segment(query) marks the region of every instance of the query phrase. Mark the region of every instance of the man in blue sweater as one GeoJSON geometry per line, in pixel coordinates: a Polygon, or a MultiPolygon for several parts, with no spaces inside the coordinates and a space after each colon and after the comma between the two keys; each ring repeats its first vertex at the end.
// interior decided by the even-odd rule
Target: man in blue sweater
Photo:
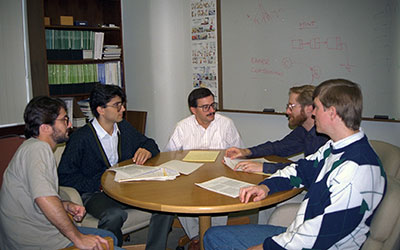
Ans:
{"type": "MultiPolygon", "coordinates": [[[[289,127],[294,129],[289,134],[282,139],[273,142],[269,141],[259,145],[250,148],[244,149],[233,147],[226,150],[225,156],[229,157],[233,159],[238,158],[251,158],[262,157],[270,155],[275,155],[283,157],[288,157],[297,154],[302,153],[306,156],[313,153],[329,139],[326,135],[317,133],[314,124],[314,120],[312,116],[313,108],[313,103],[312,96],[315,86],[309,85],[292,87],[289,91],[289,100],[286,108],[286,112],[289,122],[289,127]]],[[[243,161],[237,164],[236,169],[240,168],[242,170],[246,172],[257,172],[274,173],[276,170],[284,168],[288,164],[280,163],[262,163],[248,160],[250,161],[243,161]]]]}
{"type": "MultiPolygon", "coordinates": [[[[106,229],[114,233],[118,239],[118,245],[122,246],[122,233],[121,228],[127,217],[125,209],[132,208],[109,197],[101,190],[101,177],[106,169],[119,162],[130,159],[137,164],[143,164],[150,158],[156,156],[159,152],[159,148],[153,139],[148,138],[139,132],[122,117],[125,110],[125,94],[120,87],[112,85],[98,85],[92,90],[90,97],[90,107],[95,118],[86,125],[73,133],[66,146],[58,168],[58,172],[60,185],[74,187],[80,193],[87,212],[99,219],[98,228],[106,229]]],[[[173,219],[173,215],[154,213],[151,218],[146,248],[151,249],[165,249],[168,235],[173,219]]]]}
{"type": "Polygon", "coordinates": [[[358,85],[345,79],[333,79],[321,83],[316,89],[313,95],[315,109],[312,113],[315,117],[317,131],[328,135],[331,139],[313,154],[278,171],[259,185],[240,189],[239,201],[246,203],[251,199],[255,202],[265,198],[268,194],[300,187],[308,188],[308,193],[301,204],[294,221],[287,228],[269,225],[247,225],[211,228],[205,233],[204,244],[206,249],[318,249],[360,249],[369,232],[369,227],[376,209],[384,196],[386,188],[386,175],[378,157],[370,145],[366,136],[360,127],[362,110],[362,94],[358,85]]]}

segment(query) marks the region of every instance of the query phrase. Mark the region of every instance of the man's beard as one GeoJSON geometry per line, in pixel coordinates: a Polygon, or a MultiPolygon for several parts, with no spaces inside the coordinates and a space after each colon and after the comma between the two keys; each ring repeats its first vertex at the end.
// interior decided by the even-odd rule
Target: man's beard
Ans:
{"type": "Polygon", "coordinates": [[[297,116],[293,116],[293,118],[291,121],[289,118],[289,126],[290,128],[294,128],[300,126],[304,125],[303,124],[307,119],[307,117],[303,108],[302,107],[300,114],[297,116]]]}
{"type": "Polygon", "coordinates": [[[68,133],[68,128],[65,133],[63,133],[59,130],[53,126],[53,131],[54,131],[52,135],[52,139],[56,142],[56,144],[64,143],[64,142],[68,141],[69,138],[68,133]]]}

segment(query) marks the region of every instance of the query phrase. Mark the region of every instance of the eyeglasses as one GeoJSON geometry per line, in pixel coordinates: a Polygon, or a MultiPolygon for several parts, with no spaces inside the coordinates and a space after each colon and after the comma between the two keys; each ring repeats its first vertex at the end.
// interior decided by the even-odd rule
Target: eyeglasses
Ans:
{"type": "Polygon", "coordinates": [[[121,110],[122,106],[125,106],[125,102],[117,102],[115,103],[110,105],[106,105],[102,106],[105,108],[110,107],[116,108],[118,112],[121,110]]]}
{"type": "Polygon", "coordinates": [[[300,104],[287,104],[286,107],[286,109],[290,109],[292,112],[293,108],[294,108],[300,104]]]}
{"type": "Polygon", "coordinates": [[[217,105],[219,105],[215,102],[213,102],[213,103],[200,106],[197,106],[197,108],[201,108],[203,112],[205,112],[209,111],[211,107],[215,110],[217,109],[217,105]]]}
{"type": "Polygon", "coordinates": [[[64,121],[68,127],[69,121],[70,123],[70,119],[67,115],[62,118],[54,119],[57,120],[64,121]]]}

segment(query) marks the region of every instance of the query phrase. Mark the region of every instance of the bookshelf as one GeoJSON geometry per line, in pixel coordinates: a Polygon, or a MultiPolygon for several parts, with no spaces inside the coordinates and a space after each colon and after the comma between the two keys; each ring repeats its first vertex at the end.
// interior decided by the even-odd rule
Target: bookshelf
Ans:
{"type": "Polygon", "coordinates": [[[121,11],[121,0],[28,0],[27,5],[27,11],[32,87],[33,96],[46,95],[69,97],[73,97],[78,100],[87,98],[94,84],[102,81],[106,81],[118,84],[124,89],[124,73],[121,11]],[[87,59],[65,56],[65,53],[58,53],[56,59],[48,57],[51,51],[54,55],[56,49],[69,53],[74,51],[79,53],[83,49],[94,52],[95,33],[104,33],[103,45],[117,45],[121,52],[119,56],[109,59],[87,59]],[[88,26],[79,26],[61,25],[60,16],[72,16],[74,21],[86,21],[88,26]],[[44,25],[44,17],[50,17],[50,25],[44,25]],[[48,54],[46,49],[52,49],[48,54]],[[114,70],[110,74],[108,70],[114,70]],[[102,71],[104,76],[100,77],[102,71]],[[100,70],[104,68],[105,72],[100,70]]]}

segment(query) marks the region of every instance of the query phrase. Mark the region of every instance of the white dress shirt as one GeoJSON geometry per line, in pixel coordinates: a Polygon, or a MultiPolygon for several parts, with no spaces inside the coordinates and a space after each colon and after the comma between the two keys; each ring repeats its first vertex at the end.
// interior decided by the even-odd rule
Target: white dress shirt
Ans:
{"type": "Polygon", "coordinates": [[[111,166],[115,165],[118,161],[118,135],[119,131],[118,127],[116,123],[114,123],[114,129],[112,135],[110,135],[105,131],[96,118],[94,118],[92,122],[93,127],[94,127],[98,137],[105,152],[109,162],[111,166]]]}
{"type": "Polygon", "coordinates": [[[206,129],[199,124],[194,115],[192,115],[184,119],[177,123],[176,127],[165,148],[165,151],[187,150],[196,149],[226,149],[230,147],[236,147],[243,148],[244,145],[238,132],[233,122],[230,118],[224,116],[216,113],[215,118],[206,129]]]}

